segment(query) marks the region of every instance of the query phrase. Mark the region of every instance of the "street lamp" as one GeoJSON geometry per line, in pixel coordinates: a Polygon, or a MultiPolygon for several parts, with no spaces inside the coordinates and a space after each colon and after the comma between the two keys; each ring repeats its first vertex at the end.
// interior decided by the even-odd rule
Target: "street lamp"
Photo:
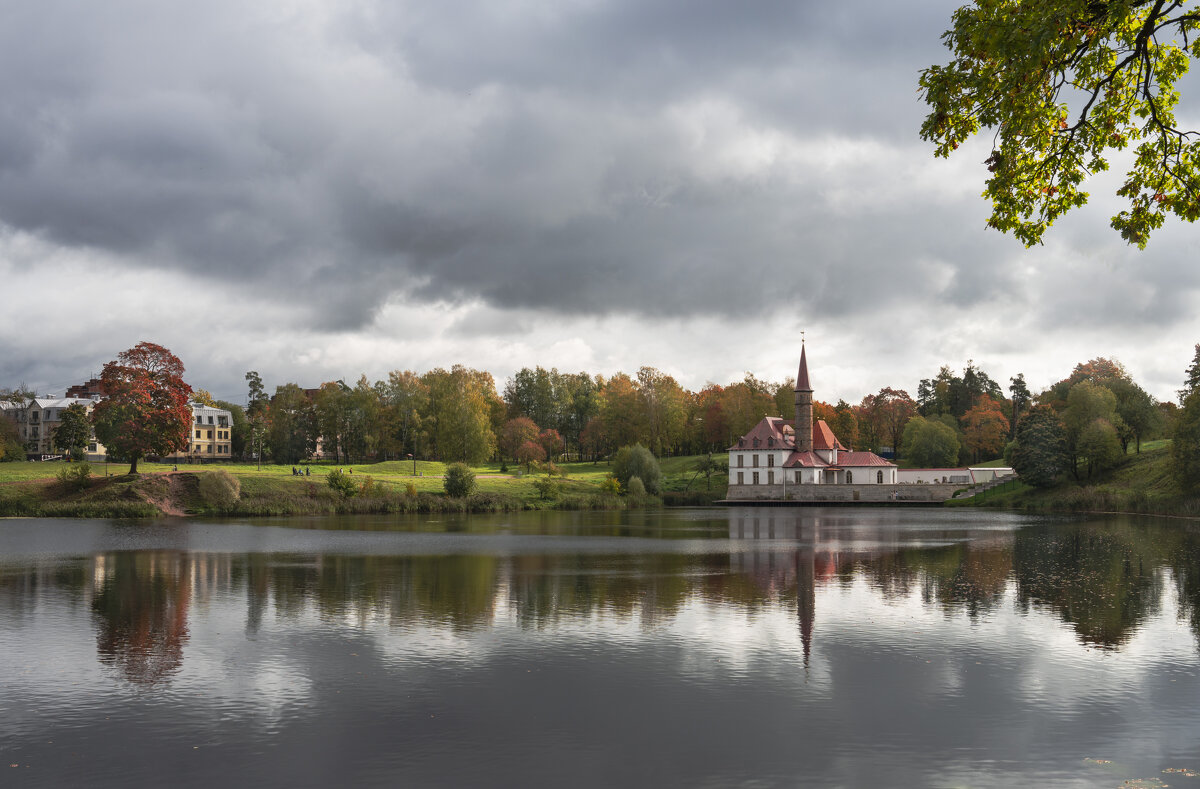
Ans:
{"type": "Polygon", "coordinates": [[[416,460],[413,454],[410,453],[406,456],[413,461],[413,476],[416,476],[416,460]]]}

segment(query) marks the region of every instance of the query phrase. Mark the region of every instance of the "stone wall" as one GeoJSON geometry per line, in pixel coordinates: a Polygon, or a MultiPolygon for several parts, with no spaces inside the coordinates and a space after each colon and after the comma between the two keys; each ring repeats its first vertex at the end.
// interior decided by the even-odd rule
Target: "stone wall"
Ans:
{"type": "Polygon", "coordinates": [[[916,484],[908,485],[864,484],[830,484],[775,486],[759,485],[734,485],[729,486],[725,500],[758,501],[834,502],[886,502],[890,501],[913,502],[941,502],[950,498],[955,491],[965,487],[960,484],[916,484]]]}

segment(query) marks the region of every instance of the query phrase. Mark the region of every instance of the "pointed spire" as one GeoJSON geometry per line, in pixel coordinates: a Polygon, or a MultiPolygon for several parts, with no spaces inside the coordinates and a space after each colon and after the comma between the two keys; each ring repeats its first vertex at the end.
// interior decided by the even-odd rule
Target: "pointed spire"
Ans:
{"type": "Polygon", "coordinates": [[[805,347],[802,339],[802,351],[796,383],[796,391],[810,392],[813,391],[809,381],[806,358],[805,347]]]}

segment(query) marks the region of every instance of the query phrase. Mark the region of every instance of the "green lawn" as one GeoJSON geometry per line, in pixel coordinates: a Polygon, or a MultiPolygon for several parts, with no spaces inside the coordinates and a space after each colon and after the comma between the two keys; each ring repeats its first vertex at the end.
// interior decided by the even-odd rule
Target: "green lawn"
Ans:
{"type": "MultiPolygon", "coordinates": [[[[255,482],[302,485],[307,481],[323,481],[326,474],[338,467],[352,472],[355,477],[370,477],[378,484],[404,490],[411,483],[418,492],[438,493],[442,491],[446,463],[418,460],[414,466],[413,461],[390,461],[349,465],[313,464],[310,477],[293,477],[289,465],[243,463],[178,464],[179,472],[201,472],[222,469],[236,476],[248,491],[256,487],[255,482]]],[[[536,471],[528,473],[518,465],[510,465],[504,473],[499,463],[486,463],[475,467],[477,487],[482,492],[503,493],[529,501],[538,498],[533,482],[544,476],[536,471]]],[[[563,494],[594,493],[600,484],[611,472],[611,464],[603,462],[572,462],[558,465],[567,473],[561,484],[563,494]]],[[[683,491],[691,480],[692,491],[705,491],[705,478],[701,475],[692,481],[699,455],[659,459],[664,476],[664,491],[683,491]]],[[[0,485],[54,479],[65,463],[57,461],[0,463],[0,485]]],[[[147,475],[170,472],[175,464],[143,462],[138,467],[140,474],[147,475]]],[[[106,472],[113,476],[124,476],[130,467],[125,463],[108,463],[106,472]]],[[[719,493],[724,491],[726,475],[718,471],[712,475],[712,490],[719,493]]],[[[106,465],[102,463],[91,463],[93,476],[104,476],[106,465]]]]}

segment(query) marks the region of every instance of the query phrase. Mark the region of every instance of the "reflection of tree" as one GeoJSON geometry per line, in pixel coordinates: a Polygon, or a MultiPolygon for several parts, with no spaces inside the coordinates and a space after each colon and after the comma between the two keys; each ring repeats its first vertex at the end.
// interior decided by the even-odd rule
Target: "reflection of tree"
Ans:
{"type": "Polygon", "coordinates": [[[188,637],[187,620],[191,588],[191,569],[186,554],[153,552],[135,553],[123,552],[107,556],[105,563],[108,570],[102,586],[92,602],[92,610],[97,623],[98,652],[102,661],[121,668],[129,682],[152,684],[166,679],[179,668],[182,662],[182,648],[188,637]]]}
{"type": "Polygon", "coordinates": [[[1082,523],[1028,528],[1018,532],[1014,552],[1020,604],[1027,610],[1031,605],[1048,607],[1070,623],[1084,642],[1110,648],[1119,646],[1127,641],[1137,626],[1160,609],[1160,587],[1154,570],[1163,564],[1161,530],[1148,527],[1135,529],[1107,524],[1082,523]]]}
{"type": "Polygon", "coordinates": [[[1187,618],[1196,637],[1200,640],[1200,530],[1190,528],[1185,531],[1181,530],[1179,545],[1176,549],[1171,551],[1171,566],[1176,582],[1180,615],[1187,618]]]}
{"type": "MultiPolygon", "coordinates": [[[[1161,569],[1171,567],[1183,613],[1200,635],[1200,532],[1114,520],[1034,526],[997,536],[922,530],[920,538],[944,543],[917,547],[901,526],[863,524],[848,516],[751,514],[730,520],[730,549],[721,553],[595,553],[473,554],[385,556],[254,554],[223,558],[228,575],[205,568],[205,557],[161,553],[101,556],[103,582],[93,602],[101,659],[121,667],[132,681],[154,682],[167,676],[180,665],[190,595],[205,596],[206,580],[245,589],[247,634],[257,632],[264,617],[297,618],[314,612],[335,622],[376,617],[400,626],[479,630],[492,626],[497,611],[506,611],[522,628],[547,629],[597,616],[635,617],[647,628],[671,619],[691,601],[738,607],[748,613],[794,605],[806,662],[820,621],[818,587],[862,582],[886,599],[920,598],[928,605],[977,617],[1003,604],[1012,585],[1022,606],[1048,609],[1073,625],[1083,642],[1111,647],[1124,643],[1141,623],[1159,610],[1161,569]]],[[[10,575],[0,587],[46,583],[79,586],[83,578],[58,578],[43,570],[15,582],[10,575]]]]}

